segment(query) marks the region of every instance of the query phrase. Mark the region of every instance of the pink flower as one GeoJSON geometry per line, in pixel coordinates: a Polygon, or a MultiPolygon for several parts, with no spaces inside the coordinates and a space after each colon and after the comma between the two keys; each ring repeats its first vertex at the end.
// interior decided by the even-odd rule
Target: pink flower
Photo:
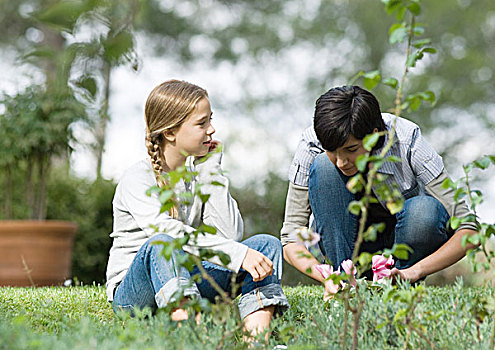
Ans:
{"type": "Polygon", "coordinates": [[[376,255],[372,257],[372,270],[374,275],[373,278],[373,282],[376,282],[391,275],[391,270],[389,270],[393,267],[394,261],[391,255],[388,259],[382,255],[376,255]]]}
{"type": "Polygon", "coordinates": [[[318,265],[315,265],[315,269],[321,274],[323,278],[327,279],[330,276],[336,274],[336,275],[340,274],[340,269],[338,269],[335,271],[333,270],[333,266],[326,264],[322,264],[318,265]]]}
{"type": "Polygon", "coordinates": [[[355,277],[357,273],[357,271],[352,261],[353,260],[347,259],[341,263],[342,268],[344,271],[349,277],[349,281],[351,285],[356,286],[357,282],[356,283],[355,277]]]}
{"type": "Polygon", "coordinates": [[[334,272],[333,267],[333,266],[326,264],[321,264],[319,265],[315,265],[315,269],[319,272],[326,281],[326,283],[330,284],[329,289],[329,293],[333,294],[337,293],[340,287],[339,284],[335,284],[329,277],[332,275],[340,275],[340,269],[335,270],[334,272]]]}
{"type": "Polygon", "coordinates": [[[320,239],[320,235],[309,228],[305,227],[300,227],[297,233],[297,240],[298,242],[303,244],[307,242],[311,246],[315,245],[320,239]]]}

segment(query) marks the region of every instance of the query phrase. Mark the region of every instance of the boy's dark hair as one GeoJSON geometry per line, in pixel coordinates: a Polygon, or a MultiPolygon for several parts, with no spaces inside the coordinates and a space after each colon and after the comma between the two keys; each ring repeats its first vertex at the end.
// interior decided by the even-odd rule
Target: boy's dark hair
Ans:
{"type": "MultiPolygon", "coordinates": [[[[331,89],[317,99],[315,107],[314,128],[318,139],[324,149],[331,152],[344,145],[351,134],[357,139],[362,140],[367,134],[371,134],[375,128],[383,132],[386,128],[382,118],[379,103],[373,94],[368,91],[357,86],[343,86],[331,89]]],[[[380,148],[384,142],[384,137],[381,137],[374,149],[380,148]]]]}

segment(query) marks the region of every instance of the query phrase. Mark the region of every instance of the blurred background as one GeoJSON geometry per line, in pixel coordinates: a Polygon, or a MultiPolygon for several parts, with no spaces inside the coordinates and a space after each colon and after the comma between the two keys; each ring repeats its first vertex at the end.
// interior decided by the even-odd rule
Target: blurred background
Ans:
{"type": "MultiPolygon", "coordinates": [[[[315,99],[332,87],[347,84],[358,71],[380,70],[383,77],[401,77],[405,59],[404,46],[391,46],[388,41],[389,28],[396,18],[387,15],[380,0],[118,0],[59,1],[49,0],[0,0],[1,93],[3,102],[0,106],[0,219],[62,219],[77,222],[80,227],[74,246],[72,271],[76,281],[103,283],[112,229],[112,199],[115,186],[124,170],[147,155],[144,143],[144,103],[153,86],[172,78],[186,80],[206,88],[211,99],[216,137],[225,143],[224,167],[231,181],[231,192],[238,202],[245,221],[246,236],[260,231],[278,236],[283,220],[288,168],[302,131],[311,124],[315,99]],[[23,115],[24,125],[9,125],[16,115],[23,115]]],[[[405,92],[432,90],[438,99],[435,106],[423,105],[415,112],[405,111],[403,116],[419,124],[425,137],[443,157],[448,171],[455,180],[463,175],[462,166],[483,155],[495,153],[495,5],[492,0],[425,1],[419,18],[438,53],[426,57],[411,71],[405,92]]],[[[482,191],[484,200],[478,213],[483,221],[493,223],[495,218],[495,173],[493,169],[482,172],[473,171],[473,186],[482,191]]],[[[469,273],[469,267],[462,263],[429,279],[429,283],[444,284],[463,273],[469,283],[476,283],[483,277],[469,273]]],[[[395,90],[379,84],[373,91],[385,112],[393,106],[395,90]]],[[[287,266],[283,282],[287,285],[311,282],[287,266]]]]}

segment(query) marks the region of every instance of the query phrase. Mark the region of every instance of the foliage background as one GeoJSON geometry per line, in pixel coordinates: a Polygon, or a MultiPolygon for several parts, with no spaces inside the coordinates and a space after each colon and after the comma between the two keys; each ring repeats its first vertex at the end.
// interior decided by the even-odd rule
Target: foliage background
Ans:
{"type": "MultiPolygon", "coordinates": [[[[386,16],[380,1],[361,0],[347,1],[292,0],[286,1],[157,0],[143,1],[125,0],[128,17],[111,12],[109,18],[128,18],[134,40],[132,49],[135,55],[129,62],[112,66],[109,81],[109,126],[106,132],[102,171],[107,181],[100,179],[93,183],[98,167],[95,155],[102,127],[97,122],[101,105],[105,99],[104,89],[98,88],[97,97],[89,109],[95,119],[93,125],[73,124],[73,130],[80,143],[72,143],[75,150],[69,157],[70,168],[62,158],[57,169],[51,173],[47,217],[78,221],[81,228],[76,241],[73,274],[84,282],[103,281],[111,227],[111,198],[115,183],[124,169],[145,156],[143,106],[147,95],[155,85],[168,78],[186,79],[207,88],[212,100],[218,137],[226,143],[224,167],[232,181],[233,191],[246,221],[246,233],[267,232],[277,235],[283,220],[287,170],[301,131],[310,124],[315,99],[330,87],[345,84],[359,70],[379,69],[386,74],[395,75],[402,65],[402,54],[388,44],[388,28],[394,19],[386,16]]],[[[448,171],[455,177],[460,176],[462,164],[495,150],[494,57],[495,43],[495,9],[491,0],[457,0],[446,2],[424,2],[421,19],[439,52],[413,69],[408,87],[413,91],[431,89],[437,94],[438,102],[434,108],[422,108],[405,116],[420,125],[427,138],[444,157],[448,171]]],[[[61,1],[35,0],[2,0],[0,4],[0,41],[3,59],[0,66],[7,75],[0,84],[0,90],[13,94],[31,82],[45,82],[45,67],[20,60],[21,55],[47,38],[34,22],[26,20],[26,13],[61,1]]],[[[495,218],[495,177],[492,170],[474,181],[485,193],[487,202],[480,212],[488,222],[495,218]]],[[[100,31],[81,22],[70,35],[61,36],[66,46],[74,41],[89,42],[93,35],[109,34],[111,29],[100,31]]],[[[382,110],[391,107],[393,99],[387,87],[379,86],[374,92],[382,102],[382,110]]],[[[83,70],[83,65],[75,65],[70,74],[74,85],[83,70]]],[[[284,283],[299,283],[300,274],[287,273],[284,283]]],[[[89,67],[98,72],[105,64],[93,60],[89,67]]],[[[104,85],[103,74],[92,75],[99,87],[104,85]]],[[[112,1],[105,1],[114,9],[112,1]]]]}

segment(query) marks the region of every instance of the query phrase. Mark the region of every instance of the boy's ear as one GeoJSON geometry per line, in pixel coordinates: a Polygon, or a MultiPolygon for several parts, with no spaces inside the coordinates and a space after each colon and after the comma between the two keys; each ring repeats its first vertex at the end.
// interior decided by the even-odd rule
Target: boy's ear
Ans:
{"type": "Polygon", "coordinates": [[[166,140],[170,142],[174,142],[176,138],[174,130],[170,129],[166,129],[168,130],[163,131],[163,135],[166,140]]]}
{"type": "Polygon", "coordinates": [[[374,128],[373,133],[379,132],[378,131],[378,129],[376,128],[374,128]]]}

